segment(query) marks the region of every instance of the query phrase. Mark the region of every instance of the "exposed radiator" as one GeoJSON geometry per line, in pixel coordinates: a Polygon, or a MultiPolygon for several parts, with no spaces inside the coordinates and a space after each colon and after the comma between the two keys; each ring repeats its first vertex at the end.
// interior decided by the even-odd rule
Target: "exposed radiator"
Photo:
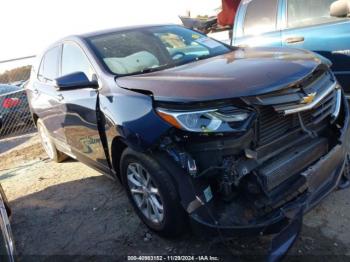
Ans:
{"type": "MultiPolygon", "coordinates": [[[[259,141],[259,145],[264,145],[272,142],[281,136],[287,134],[295,129],[300,128],[300,124],[298,118],[298,114],[286,115],[276,112],[272,106],[259,106],[258,109],[260,114],[258,132],[259,141]]],[[[303,121],[304,125],[312,129],[312,126],[320,124],[323,121],[328,120],[334,109],[336,101],[336,95],[335,91],[326,96],[317,106],[310,110],[300,113],[303,121]]]]}

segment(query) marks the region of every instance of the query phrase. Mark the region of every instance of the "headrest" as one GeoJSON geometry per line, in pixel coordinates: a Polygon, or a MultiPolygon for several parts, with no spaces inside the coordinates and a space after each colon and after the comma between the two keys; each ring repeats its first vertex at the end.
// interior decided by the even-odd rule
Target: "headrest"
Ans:
{"type": "Polygon", "coordinates": [[[350,13],[350,0],[339,0],[334,2],[333,2],[330,8],[330,15],[336,17],[345,17],[349,15],[350,13]]]}
{"type": "Polygon", "coordinates": [[[125,57],[119,58],[115,57],[105,58],[104,60],[107,65],[111,70],[112,71],[117,74],[128,74],[138,72],[143,70],[147,68],[150,68],[159,66],[159,61],[154,55],[149,52],[145,51],[141,51],[125,57]]]}

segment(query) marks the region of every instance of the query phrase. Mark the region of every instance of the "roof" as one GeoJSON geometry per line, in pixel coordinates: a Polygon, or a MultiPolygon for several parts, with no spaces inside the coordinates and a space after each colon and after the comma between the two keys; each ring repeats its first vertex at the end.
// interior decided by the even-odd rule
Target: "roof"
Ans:
{"type": "Polygon", "coordinates": [[[112,28],[110,29],[102,30],[91,32],[67,36],[56,41],[46,48],[44,52],[45,52],[51,48],[60,44],[64,41],[75,40],[83,40],[81,39],[102,35],[112,33],[121,32],[131,30],[143,29],[148,28],[163,26],[179,26],[181,25],[171,24],[153,24],[149,25],[139,25],[123,27],[112,28]]]}
{"type": "Polygon", "coordinates": [[[75,36],[78,37],[87,38],[105,34],[132,30],[142,29],[156,27],[163,26],[176,25],[174,24],[155,24],[151,25],[139,25],[123,27],[114,28],[92,32],[87,33],[78,35],[75,36]]]}

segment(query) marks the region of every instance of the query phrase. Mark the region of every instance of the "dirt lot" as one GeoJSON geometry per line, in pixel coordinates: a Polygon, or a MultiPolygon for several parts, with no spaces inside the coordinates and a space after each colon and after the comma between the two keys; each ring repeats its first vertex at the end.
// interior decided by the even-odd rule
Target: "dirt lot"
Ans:
{"type": "MultiPolygon", "coordinates": [[[[20,260],[25,261],[53,261],[53,256],[57,256],[55,260],[94,261],[100,260],[111,261],[125,260],[127,255],[216,255],[223,261],[232,261],[232,256],[239,260],[254,259],[259,260],[263,250],[260,246],[266,242],[254,240],[232,240],[223,244],[219,239],[203,240],[196,236],[186,235],[180,239],[172,240],[163,239],[149,232],[134,213],[121,186],[84,165],[72,160],[57,164],[47,160],[36,136],[27,136],[22,138],[0,141],[0,181],[6,192],[13,210],[12,227],[20,260]]],[[[302,235],[287,257],[286,261],[300,261],[301,259],[310,261],[350,261],[350,189],[333,193],[319,206],[305,217],[302,235]]]]}

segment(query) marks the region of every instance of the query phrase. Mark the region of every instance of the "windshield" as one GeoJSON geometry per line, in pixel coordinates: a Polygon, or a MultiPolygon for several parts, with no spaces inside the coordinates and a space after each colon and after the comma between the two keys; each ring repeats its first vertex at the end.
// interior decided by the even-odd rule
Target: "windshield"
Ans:
{"type": "Polygon", "coordinates": [[[158,26],[155,27],[136,29],[120,32],[116,32],[94,36],[87,39],[89,43],[98,56],[112,73],[119,75],[125,75],[140,74],[164,69],[200,60],[227,53],[231,51],[230,47],[197,32],[178,26],[158,26]]]}

